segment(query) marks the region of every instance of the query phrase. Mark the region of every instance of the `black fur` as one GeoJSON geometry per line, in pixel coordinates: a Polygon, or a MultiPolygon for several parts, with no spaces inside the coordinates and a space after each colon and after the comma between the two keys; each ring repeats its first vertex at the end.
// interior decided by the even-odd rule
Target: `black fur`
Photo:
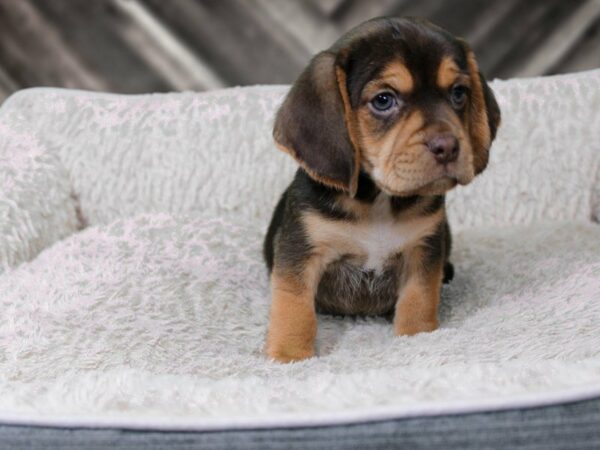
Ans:
{"type": "MultiPolygon", "coordinates": [[[[317,211],[328,219],[343,221],[352,221],[357,219],[337,208],[335,201],[343,193],[313,180],[301,167],[296,173],[294,179],[277,204],[264,242],[263,251],[268,270],[271,272],[275,262],[282,270],[293,273],[300,271],[311,253],[311,248],[304,228],[300,219],[302,211],[310,210],[317,211]]],[[[372,270],[365,270],[350,257],[343,257],[330,265],[321,277],[315,300],[317,311],[330,314],[367,315],[387,315],[393,312],[400,280],[402,277],[404,260],[401,253],[390,259],[381,273],[376,273],[372,270]]],[[[426,267],[435,265],[442,259],[446,260],[444,271],[446,276],[448,270],[452,271],[452,265],[447,260],[450,248],[450,236],[447,222],[443,221],[435,232],[425,240],[426,267]]],[[[393,213],[400,214],[416,206],[424,214],[432,214],[444,205],[444,196],[389,197],[393,213]]],[[[372,204],[381,192],[366,173],[361,173],[356,199],[362,202],[372,204]]]]}
{"type": "MultiPolygon", "coordinates": [[[[362,204],[373,204],[382,192],[360,164],[360,154],[346,109],[357,109],[368,101],[361,97],[364,87],[395,59],[401,60],[410,70],[415,87],[402,98],[402,110],[397,114],[407,114],[414,110],[420,111],[426,125],[438,123],[450,104],[448,88],[440,88],[437,83],[438,67],[443,56],[451,56],[459,71],[466,74],[469,70],[468,49],[465,43],[432,24],[418,19],[380,18],[365,23],[345,35],[326,51],[319,53],[301,75],[290,91],[276,117],[274,131],[275,141],[302,164],[292,182],[277,204],[264,243],[263,252],[269,273],[275,268],[289,274],[300,276],[307,261],[314,252],[302,220],[304,212],[311,211],[335,222],[360,220],[350,211],[342,208],[337,201],[342,196],[352,196],[362,204]]],[[[387,314],[393,310],[408,262],[403,254],[391,254],[379,272],[364,269],[354,255],[343,255],[324,269],[316,294],[316,307],[318,311],[336,314],[387,314]]],[[[443,282],[448,283],[454,277],[454,268],[448,259],[451,251],[451,236],[447,219],[442,219],[437,228],[420,242],[423,257],[415,267],[426,272],[443,267],[443,282]]],[[[445,195],[414,195],[405,197],[388,196],[392,213],[397,217],[421,217],[435,214],[445,207],[445,195]]],[[[500,113],[492,92],[481,77],[492,139],[499,123],[500,113]]],[[[384,135],[399,119],[395,117],[387,121],[383,119],[373,134],[384,135]]],[[[465,111],[456,111],[461,120],[466,120],[465,111]]]]}

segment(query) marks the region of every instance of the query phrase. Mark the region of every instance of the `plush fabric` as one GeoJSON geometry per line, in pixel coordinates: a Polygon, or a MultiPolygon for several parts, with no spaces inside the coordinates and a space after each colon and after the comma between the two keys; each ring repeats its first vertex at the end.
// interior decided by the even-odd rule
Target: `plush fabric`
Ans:
{"type": "Polygon", "coordinates": [[[455,235],[455,280],[443,290],[439,331],[410,337],[394,337],[391,324],[380,318],[359,319],[319,317],[318,358],[283,366],[267,360],[262,353],[269,306],[268,278],[260,254],[262,237],[277,198],[292,177],[296,163],[273,147],[270,131],[273,114],[288,87],[250,87],[211,92],[125,96],[50,89],[26,90],[13,95],[0,110],[0,418],[47,422],[209,426],[213,423],[261,424],[342,417],[365,417],[374,411],[392,411],[395,415],[450,410],[458,405],[485,406],[497,401],[514,404],[526,397],[536,401],[573,390],[598,390],[600,384],[600,131],[600,70],[566,76],[493,82],[504,120],[487,170],[470,185],[449,194],[448,208],[455,235]]]}

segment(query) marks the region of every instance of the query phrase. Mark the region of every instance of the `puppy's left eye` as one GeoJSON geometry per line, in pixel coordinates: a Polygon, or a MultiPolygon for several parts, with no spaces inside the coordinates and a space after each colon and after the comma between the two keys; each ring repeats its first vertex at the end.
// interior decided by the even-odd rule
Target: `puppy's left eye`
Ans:
{"type": "Polygon", "coordinates": [[[393,94],[389,92],[383,92],[378,94],[371,100],[370,104],[373,110],[378,113],[386,113],[390,111],[397,104],[397,100],[393,94]]]}
{"type": "Polygon", "coordinates": [[[450,99],[452,104],[455,109],[460,109],[464,106],[467,99],[468,90],[467,87],[460,85],[455,85],[450,92],[450,99]]]}

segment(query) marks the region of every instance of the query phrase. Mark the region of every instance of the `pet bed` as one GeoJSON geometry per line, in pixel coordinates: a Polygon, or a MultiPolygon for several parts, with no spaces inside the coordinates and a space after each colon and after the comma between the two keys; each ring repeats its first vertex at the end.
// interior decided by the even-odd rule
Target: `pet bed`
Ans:
{"type": "MultiPolygon", "coordinates": [[[[196,432],[200,439],[222,436],[221,446],[234,445],[238,433],[271,433],[273,445],[286,436],[334,447],[345,442],[331,438],[363,425],[368,436],[385,436],[386,423],[405,428],[422,422],[423,438],[436,439],[435,428],[471,412],[476,428],[490,411],[547,406],[543,412],[579,400],[598,418],[596,399],[600,394],[600,76],[600,70],[559,76],[492,82],[504,118],[486,171],[468,186],[448,194],[449,217],[454,233],[455,280],[443,288],[439,330],[411,337],[394,337],[391,325],[382,318],[355,319],[320,316],[316,358],[284,366],[267,360],[262,352],[269,307],[268,277],[260,256],[261,241],[275,203],[294,173],[295,163],[273,146],[270,132],[273,115],[288,88],[284,86],[237,88],[211,92],[129,96],[43,88],[21,90],[0,107],[0,420],[0,437],[17,447],[22,432],[29,436],[49,434],[55,443],[87,428],[101,428],[112,443],[111,429],[196,432]]],[[[551,415],[532,423],[556,424],[551,415]]]]}

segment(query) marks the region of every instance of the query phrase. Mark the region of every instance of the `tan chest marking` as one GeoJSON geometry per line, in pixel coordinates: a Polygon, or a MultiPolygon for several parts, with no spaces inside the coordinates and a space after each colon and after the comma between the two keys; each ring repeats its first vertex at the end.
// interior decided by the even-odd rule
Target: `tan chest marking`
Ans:
{"type": "Polygon", "coordinates": [[[314,212],[305,214],[304,219],[311,243],[331,261],[345,255],[355,256],[360,258],[364,268],[378,271],[382,270],[386,261],[389,257],[409,248],[426,236],[432,233],[442,217],[443,209],[435,214],[424,217],[413,217],[406,219],[396,218],[392,215],[389,196],[380,194],[366,215],[355,222],[328,219],[314,212]]]}

